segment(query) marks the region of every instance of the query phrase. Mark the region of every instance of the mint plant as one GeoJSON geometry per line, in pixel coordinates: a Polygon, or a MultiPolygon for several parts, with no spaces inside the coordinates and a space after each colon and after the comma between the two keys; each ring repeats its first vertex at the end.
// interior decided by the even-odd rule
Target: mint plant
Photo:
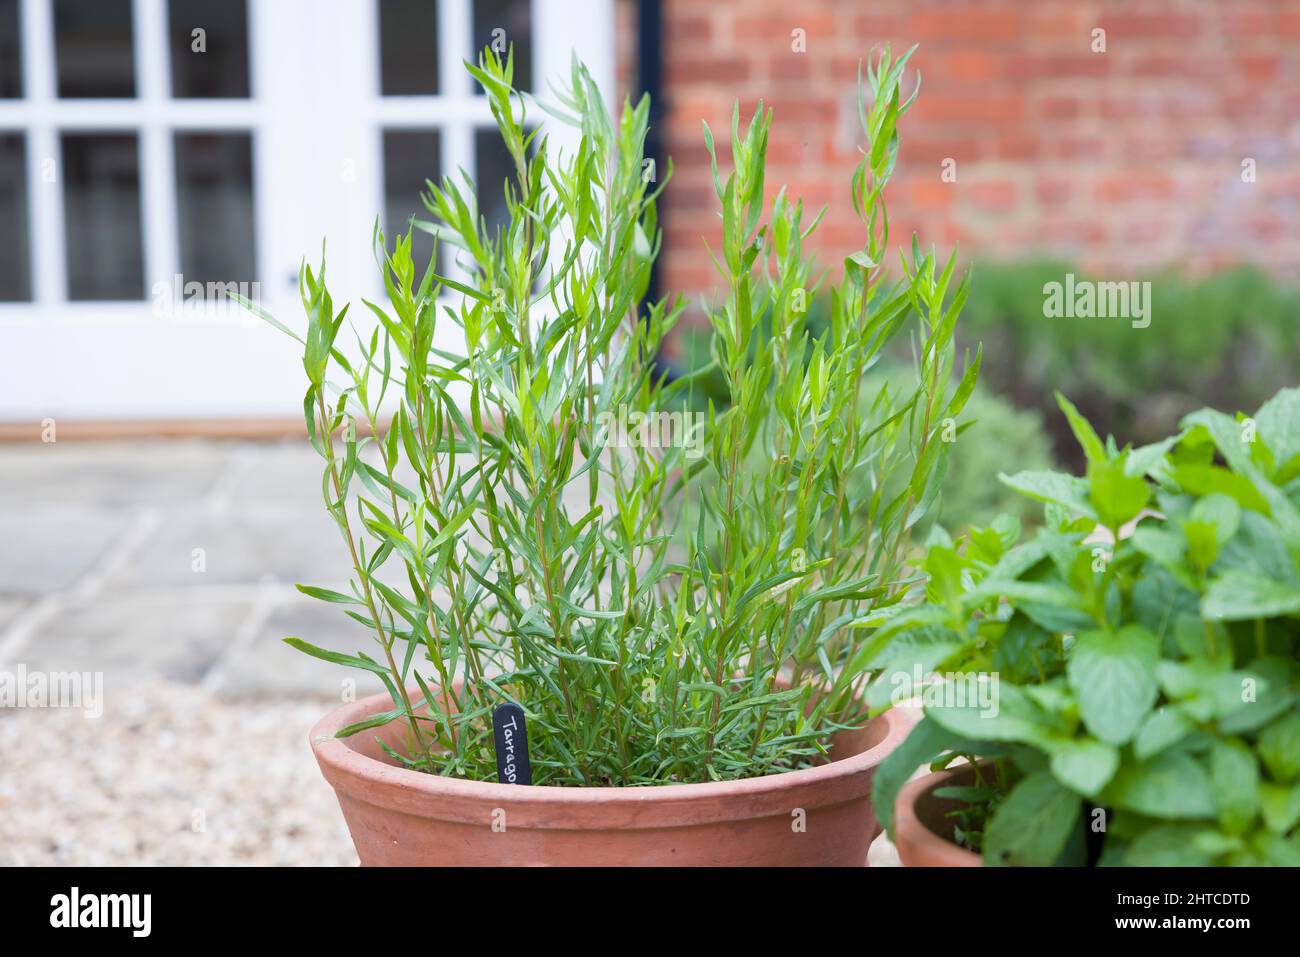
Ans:
{"type": "Polygon", "coordinates": [[[1284,389],[1249,418],[1204,409],[1186,416],[1179,434],[1148,446],[1121,449],[1102,439],[1065,398],[1057,398],[1088,460],[1085,478],[1043,471],[1003,476],[1005,483],[1045,504],[1045,528],[1020,545],[1014,522],[973,530],[962,544],[936,535],[924,559],[926,602],[880,620],[873,643],[890,643],[869,660],[883,669],[872,690],[879,705],[886,692],[922,696],[926,716],[878,772],[872,800],[891,829],[896,792],[919,765],[947,766],[960,756],[980,763],[975,792],[958,791],[984,822],[973,845],[989,864],[1300,865],[1300,389],[1284,389]],[[917,687],[918,672],[933,677],[917,687]]]}
{"type": "Polygon", "coordinates": [[[504,701],[517,701],[527,713],[534,784],[635,785],[751,777],[824,760],[832,733],[865,720],[858,699],[864,676],[850,667],[869,631],[849,626],[902,599],[910,528],[936,500],[946,451],[940,431],[958,415],[973,386],[978,360],[954,382],[953,328],[969,282],[914,246],[897,283],[884,276],[889,224],[882,195],[896,161],[904,63],[886,50],[869,68],[860,92],[864,147],[849,197],[863,224],[864,245],[846,259],[829,330],[812,339],[802,316],[816,278],[802,246],[818,222],[781,189],[767,206],[764,165],[771,112],[760,107],[744,129],[733,111],[729,171],[706,127],[723,228],[715,260],[727,290],[710,309],[713,363],[732,388],[732,405],[689,420],[680,410],[697,377],[665,382],[653,359],[684,308],[678,298],[644,302],[649,270],[661,243],[654,202],[667,180],[651,182],[643,153],[649,105],[645,97],[612,122],[586,69],[576,62],[553,115],[581,132],[576,150],[560,155],[527,116],[534,102],[512,87],[513,61],[488,52],[468,70],[483,87],[516,174],[500,187],[510,213],[507,225],[489,230],[465,175],[427,184],[425,229],[455,258],[459,280],[412,260],[410,235],[376,239],[389,302],[364,304],[375,324],[355,329],[328,292],[323,267],[301,271],[306,335],[266,317],[302,343],[309,384],[304,407],[312,444],[325,462],[324,494],[353,562],[349,592],[300,585],[306,594],[337,604],[372,633],[376,650],[346,656],[288,638],[302,652],[380,676],[393,707],[340,733],[347,736],[396,721],[408,728],[406,746],[389,755],[411,769],[481,780],[494,779],[490,712],[504,701]],[[860,384],[887,342],[910,325],[918,358],[913,383],[859,401],[860,384]],[[438,325],[454,327],[463,352],[433,347],[438,325]],[[759,447],[773,466],[759,475],[741,465],[759,447]],[[671,442],[654,428],[677,423],[671,442]]]}

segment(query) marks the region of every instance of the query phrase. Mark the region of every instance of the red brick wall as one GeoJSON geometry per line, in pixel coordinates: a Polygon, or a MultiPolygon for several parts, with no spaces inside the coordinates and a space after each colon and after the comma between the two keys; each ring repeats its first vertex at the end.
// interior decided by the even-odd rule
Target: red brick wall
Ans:
{"type": "Polygon", "coordinates": [[[1300,274],[1300,6],[1296,0],[1158,0],[1140,3],[1029,0],[663,0],[667,142],[677,171],[664,199],[664,288],[707,291],[716,280],[700,239],[716,240],[718,225],[700,123],[707,119],[725,153],[733,97],[748,116],[759,98],[774,108],[768,181],[772,190],[784,183],[813,207],[831,205],[815,239],[820,261],[831,267],[863,242],[848,199],[848,181],[862,139],[856,118],[855,87],[859,61],[888,40],[898,49],[921,43],[912,62],[924,75],[920,98],[901,126],[902,150],[891,192],[892,243],[909,242],[912,231],[945,250],[960,240],[964,258],[984,259],[1055,254],[1119,277],[1153,266],[1177,263],[1198,270],[1238,260],[1260,262],[1278,273],[1300,274]],[[806,30],[807,53],[792,53],[792,30],[806,30]],[[1106,53],[1091,52],[1093,28],[1105,29],[1106,53]],[[940,179],[944,158],[956,160],[956,183],[940,179]],[[1257,182],[1242,182],[1242,161],[1255,159],[1257,182]]]}

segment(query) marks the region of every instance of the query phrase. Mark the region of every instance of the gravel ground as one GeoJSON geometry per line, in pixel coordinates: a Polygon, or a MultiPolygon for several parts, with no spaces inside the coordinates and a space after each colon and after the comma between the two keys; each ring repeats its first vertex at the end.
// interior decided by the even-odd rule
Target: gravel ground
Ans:
{"type": "Polygon", "coordinates": [[[262,700],[240,704],[224,701],[190,685],[154,681],[142,685],[96,720],[73,710],[0,709],[0,865],[353,865],[358,862],[333,793],[320,775],[305,738],[309,727],[330,705],[323,701],[262,700]]]}

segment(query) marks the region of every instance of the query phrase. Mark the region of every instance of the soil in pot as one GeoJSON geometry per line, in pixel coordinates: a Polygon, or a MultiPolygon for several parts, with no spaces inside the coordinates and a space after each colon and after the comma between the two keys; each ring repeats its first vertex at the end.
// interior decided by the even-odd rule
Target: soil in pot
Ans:
{"type": "Polygon", "coordinates": [[[901,862],[907,867],[963,867],[982,866],[981,857],[953,840],[954,824],[950,814],[962,808],[964,803],[955,798],[938,796],[933,792],[942,787],[974,785],[974,768],[968,764],[955,768],[922,776],[910,781],[899,793],[896,805],[894,841],[901,862]]]}

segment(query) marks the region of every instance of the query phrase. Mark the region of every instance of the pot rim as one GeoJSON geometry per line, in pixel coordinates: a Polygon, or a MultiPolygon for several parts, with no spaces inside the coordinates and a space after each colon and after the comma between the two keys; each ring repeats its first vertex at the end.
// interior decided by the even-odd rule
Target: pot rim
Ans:
{"type": "Polygon", "coordinates": [[[599,811],[602,829],[666,827],[712,820],[769,816],[798,806],[822,807],[868,797],[874,768],[909,734],[913,721],[897,707],[869,720],[884,724],[885,736],[870,749],[822,765],[739,780],[630,787],[596,786],[513,785],[433,775],[398,767],[360,753],[334,733],[391,705],[390,695],[381,692],[331,710],[312,727],[308,738],[325,779],[339,792],[366,803],[419,816],[480,824],[486,806],[507,805],[525,815],[524,826],[555,828],[591,826],[592,812],[599,811]],[[736,809],[737,798],[745,807],[736,809]]]}
{"type": "Polygon", "coordinates": [[[981,856],[932,831],[916,814],[916,804],[950,779],[969,769],[970,764],[962,764],[912,779],[899,792],[895,806],[895,845],[906,845],[910,853],[917,853],[927,856],[942,856],[950,858],[955,866],[983,866],[983,860],[981,856]]]}

